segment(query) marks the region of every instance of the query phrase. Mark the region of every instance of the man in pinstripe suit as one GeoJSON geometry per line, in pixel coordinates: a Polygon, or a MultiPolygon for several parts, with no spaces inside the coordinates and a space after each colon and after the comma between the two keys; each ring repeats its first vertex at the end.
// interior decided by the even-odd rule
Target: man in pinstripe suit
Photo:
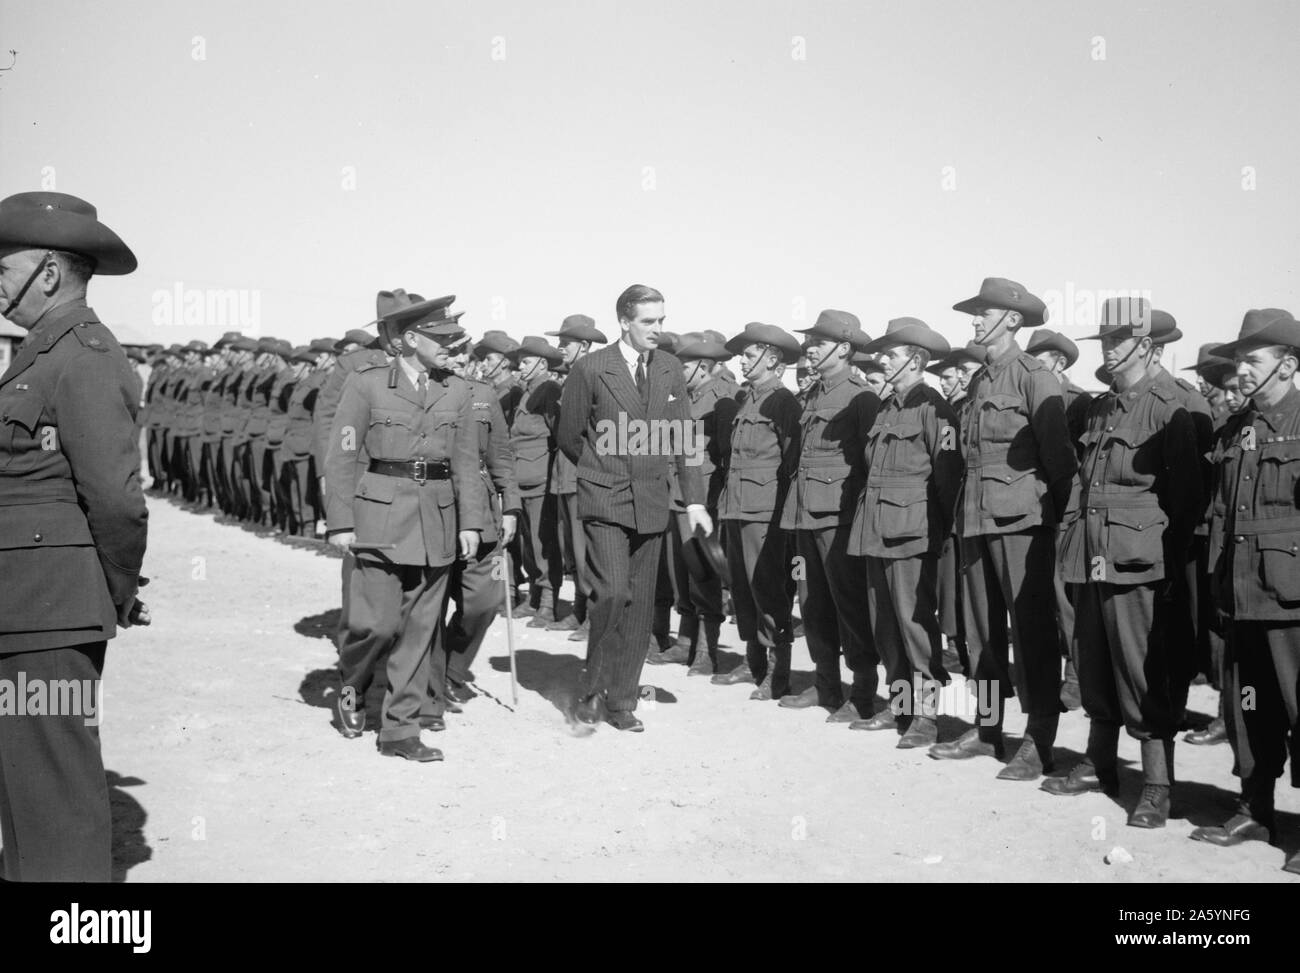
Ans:
{"type": "Polygon", "coordinates": [[[576,466],[578,515],[586,538],[590,585],[588,652],[571,716],[592,725],[602,718],[620,730],[640,731],[644,727],[634,712],[651,624],[660,547],[670,519],[668,465],[675,462],[689,526],[711,532],[698,466],[688,463],[686,453],[695,443],[682,367],[672,354],[656,350],[664,319],[664,297],[653,288],[635,284],[623,292],[615,305],[622,335],[613,346],[585,355],[574,364],[563,389],[557,438],[559,448],[576,466]],[[650,420],[675,420],[682,435],[675,436],[673,454],[667,456],[650,420]]]}

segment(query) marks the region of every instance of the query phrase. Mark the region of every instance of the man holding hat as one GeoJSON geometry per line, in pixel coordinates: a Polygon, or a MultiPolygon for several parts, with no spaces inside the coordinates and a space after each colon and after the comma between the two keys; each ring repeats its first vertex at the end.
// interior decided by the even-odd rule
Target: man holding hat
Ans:
{"type": "Polygon", "coordinates": [[[148,613],[136,597],[146,544],[147,511],[140,485],[135,419],[139,408],[128,361],[114,337],[85,301],[91,275],[124,275],[136,270],[136,258],[119,237],[99,220],[93,205],[61,192],[28,192],[0,200],[0,314],[28,333],[0,381],[0,554],[5,569],[0,589],[0,680],[9,685],[75,681],[95,688],[78,713],[0,715],[0,875],[7,881],[109,882],[111,875],[111,816],[98,730],[100,686],[108,640],[132,624],[148,624],[148,613]]]}
{"type": "MultiPolygon", "coordinates": [[[[548,630],[572,631],[587,625],[586,618],[590,586],[586,564],[585,536],[576,514],[576,469],[561,450],[555,454],[555,494],[557,498],[558,534],[565,562],[573,562],[575,597],[572,613],[545,625],[548,630]]],[[[564,318],[558,331],[545,333],[549,336],[557,336],[559,348],[563,356],[559,368],[561,384],[578,359],[589,353],[593,344],[608,344],[608,339],[595,325],[594,320],[586,315],[574,314],[564,318]]]]}
{"type": "MultiPolygon", "coordinates": [[[[1221,826],[1196,828],[1191,837],[1229,847],[1249,840],[1276,841],[1274,793],[1290,752],[1292,786],[1300,786],[1300,745],[1300,569],[1300,492],[1300,393],[1294,385],[1300,362],[1300,323],[1285,309],[1247,311],[1237,339],[1220,347],[1218,354],[1236,361],[1236,373],[1249,403],[1224,424],[1213,451],[1216,473],[1211,505],[1210,555],[1216,604],[1226,620],[1224,698],[1229,737],[1243,789],[1234,815],[1221,826]]],[[[1300,852],[1292,852],[1283,869],[1300,875],[1300,852]]]]}
{"type": "MultiPolygon", "coordinates": [[[[1085,430],[1087,411],[1093,396],[1071,382],[1066,373],[1078,359],[1078,349],[1074,342],[1054,330],[1043,327],[1033,331],[1025,350],[1053,373],[1061,384],[1070,436],[1077,453],[1082,449],[1078,439],[1085,430]]],[[[1068,710],[1077,710],[1081,704],[1077,673],[1071,650],[1073,635],[1074,611],[1058,564],[1054,577],[1055,581],[1058,631],[1061,635],[1061,652],[1066,661],[1061,694],[1062,705],[1068,710]]],[[[1066,513],[1066,519],[1078,509],[1079,484],[1076,478],[1066,513]]]]}
{"type": "Polygon", "coordinates": [[[873,627],[874,645],[884,657],[890,704],[873,716],[867,711],[849,727],[867,731],[906,729],[897,747],[906,750],[936,743],[938,687],[947,683],[937,617],[937,570],[944,539],[950,534],[953,507],[962,478],[956,416],[942,395],[923,381],[931,355],[938,358],[951,352],[947,340],[917,318],[900,318],[889,321],[885,335],[868,345],[868,351],[878,352],[893,394],[880,410],[866,438],[866,488],[858,499],[848,546],[849,554],[864,557],[869,611],[873,627]]]}
{"type": "Polygon", "coordinates": [[[1102,304],[1099,334],[1105,364],[1115,383],[1112,390],[1092,402],[1083,439],[1079,508],[1066,523],[1061,540],[1062,571],[1071,588],[1076,613],[1073,651],[1078,667],[1082,704],[1091,721],[1086,756],[1066,777],[1048,780],[1042,789],[1059,796],[1098,791],[1118,795],[1117,750],[1121,726],[1140,742],[1144,789],[1127,822],[1141,828],[1163,827],[1168,817],[1174,773],[1173,737],[1179,714],[1174,698],[1175,654],[1187,648],[1170,641],[1169,613],[1175,609],[1171,593],[1204,503],[1195,432],[1189,412],[1149,368],[1152,359],[1151,310],[1145,298],[1111,298],[1102,304]]]}
{"type": "Polygon", "coordinates": [[[556,601],[563,577],[562,557],[559,547],[555,489],[556,428],[562,388],[551,376],[551,370],[563,362],[563,354],[542,337],[528,335],[510,355],[516,366],[521,392],[510,426],[510,444],[515,456],[516,481],[521,501],[522,518],[519,527],[521,562],[529,587],[528,601],[515,609],[516,617],[535,616],[539,626],[554,622],[556,601]]]}
{"type": "Polygon", "coordinates": [[[326,461],[326,501],[330,543],[355,552],[345,638],[340,648],[340,719],[346,735],[358,735],[365,722],[364,699],[378,661],[390,647],[379,737],[380,754],[424,762],[443,759],[440,751],[420,743],[421,726],[439,730],[445,708],[445,651],[439,640],[451,567],[456,558],[474,558],[484,524],[476,498],[480,489],[478,441],[470,386],[448,369],[448,346],[464,336],[450,296],[411,303],[386,315],[394,334],[400,335],[402,355],[390,367],[356,370],[345,384],[332,429],[326,461]],[[356,469],[362,449],[369,461],[358,482],[356,469]]]}
{"type": "Polygon", "coordinates": [[[786,532],[779,527],[789,486],[799,457],[800,406],[779,378],[784,365],[795,364],[801,352],[798,340],[778,327],[753,321],[725,344],[726,350],[741,357],[740,371],[747,382],[731,429],[728,468],[718,507],[723,530],[738,632],[746,643],[746,658],[732,671],[714,675],[711,682],[721,685],[755,682],[761,684],[750,696],[755,699],[779,699],[788,693],[792,639],[792,591],[786,586],[791,574],[786,532]]]}
{"type": "Polygon", "coordinates": [[[804,329],[803,354],[816,377],[802,410],[796,465],[790,488],[784,499],[781,529],[792,533],[800,570],[794,573],[808,647],[816,669],[815,684],[803,693],[779,700],[786,709],[820,705],[832,710],[827,722],[848,722],[872,715],[879,661],[873,641],[868,606],[860,591],[866,568],[861,557],[849,550],[850,528],[866,478],[864,447],[881,402],[852,371],[850,360],[855,349],[864,350],[870,339],[862,332],[859,319],[847,311],[824,309],[810,328],[804,329]],[[840,663],[840,653],[854,677],[849,698],[843,699],[840,663]]]}
{"type": "Polygon", "coordinates": [[[1016,652],[1015,691],[1029,720],[1023,744],[1013,760],[998,775],[1000,779],[1033,780],[1050,766],[1061,706],[1059,698],[1061,665],[1054,606],[1055,528],[1065,511],[1078,462],[1069,435],[1059,383],[1037,360],[1022,351],[1013,337],[1020,327],[1042,325],[1046,312],[1044,303],[1014,280],[986,278],[978,295],[953,306],[974,316],[975,340],[987,349],[987,362],[970,383],[971,406],[961,435],[966,474],[955,514],[964,574],[963,596],[967,637],[978,699],[997,701],[960,740],[937,744],[929,753],[938,760],[1002,754],[1002,700],[1013,694],[1006,621],[1009,609],[1016,652]]]}
{"type": "Polygon", "coordinates": [[[578,359],[564,386],[558,438],[560,447],[577,466],[578,514],[586,533],[588,560],[592,585],[587,659],[569,716],[588,725],[604,719],[620,731],[640,732],[644,726],[635,714],[650,628],[660,547],[670,519],[667,466],[674,463],[686,503],[689,528],[711,531],[698,469],[686,463],[682,437],[672,437],[670,456],[648,445],[635,431],[649,429],[651,419],[671,421],[682,429],[690,421],[680,361],[656,347],[664,319],[663,294],[646,285],[631,285],[616,300],[616,312],[622,335],[614,345],[578,359]],[[617,432],[627,430],[626,440],[617,432]]]}

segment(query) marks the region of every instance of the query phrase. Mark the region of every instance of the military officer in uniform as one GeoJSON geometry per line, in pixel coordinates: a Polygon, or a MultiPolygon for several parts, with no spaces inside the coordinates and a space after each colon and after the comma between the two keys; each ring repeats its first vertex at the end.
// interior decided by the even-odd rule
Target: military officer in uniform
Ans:
{"type": "MultiPolygon", "coordinates": [[[[1066,373],[1078,359],[1078,348],[1070,339],[1051,329],[1038,327],[1029,338],[1025,350],[1052,372],[1061,384],[1071,441],[1075,446],[1077,455],[1081,451],[1080,438],[1085,430],[1087,411],[1093,396],[1071,382],[1066,373]]],[[[1077,710],[1081,704],[1076,666],[1071,654],[1073,639],[1074,610],[1061,572],[1058,558],[1055,580],[1058,630],[1061,634],[1061,649],[1065,664],[1061,693],[1062,704],[1069,710],[1077,710]]],[[[1066,512],[1067,519],[1077,508],[1078,498],[1077,479],[1066,512]]]]}
{"type": "Polygon", "coordinates": [[[389,650],[379,740],[380,754],[424,762],[443,759],[441,752],[420,742],[421,725],[439,730],[445,708],[445,653],[434,637],[441,629],[451,567],[456,558],[474,559],[484,525],[477,497],[482,488],[472,393],[467,383],[449,372],[448,346],[463,336],[458,313],[448,311],[454,296],[410,303],[386,316],[390,327],[400,336],[402,354],[391,366],[355,371],[345,384],[334,420],[326,460],[326,497],[330,543],[355,552],[345,640],[340,648],[339,718],[345,730],[357,736],[365,724],[364,700],[378,660],[389,650]],[[356,479],[359,450],[367,455],[366,472],[356,479]]]}
{"type": "MultiPolygon", "coordinates": [[[[1300,693],[1300,546],[1300,395],[1294,383],[1300,360],[1300,323],[1285,309],[1248,310],[1236,340],[1221,346],[1217,354],[1234,359],[1241,390],[1250,398],[1244,408],[1224,424],[1212,453],[1216,467],[1211,512],[1210,554],[1215,602],[1226,620],[1224,698],[1229,737],[1242,792],[1234,813],[1222,826],[1196,828],[1191,837],[1228,847],[1250,840],[1276,840],[1275,789],[1290,753],[1290,783],[1299,787],[1300,693]]],[[[1292,851],[1283,868],[1300,875],[1300,851],[1292,851]]]]}
{"type": "MultiPolygon", "coordinates": [[[[746,658],[729,672],[714,674],[712,682],[719,685],[758,682],[751,699],[779,699],[788,694],[792,640],[792,593],[787,587],[793,568],[790,563],[786,532],[780,526],[786,497],[799,455],[800,408],[795,397],[781,382],[780,369],[796,362],[801,352],[798,340],[778,327],[753,321],[725,344],[727,350],[742,357],[741,372],[747,383],[732,424],[727,475],[718,508],[723,531],[738,632],[746,644],[746,658]]],[[[828,695],[826,703],[838,708],[843,701],[828,695]]]]}
{"type": "Polygon", "coordinates": [[[802,693],[780,698],[781,707],[804,708],[820,705],[832,710],[827,722],[846,723],[873,715],[879,665],[866,598],[861,597],[866,568],[860,553],[849,551],[850,530],[866,476],[864,449],[881,402],[852,371],[850,360],[854,350],[865,350],[868,341],[855,314],[829,308],[821,312],[811,328],[801,329],[804,355],[816,377],[803,405],[797,462],[790,488],[784,500],[781,528],[792,533],[799,571],[794,573],[809,652],[816,669],[815,684],[802,693]],[[840,654],[854,679],[847,701],[842,696],[840,654]]]}
{"type": "Polygon", "coordinates": [[[1035,780],[1050,766],[1060,711],[1061,656],[1054,609],[1055,529],[1067,506],[1078,460],[1070,440],[1059,382],[1038,361],[1021,350],[1014,338],[1019,327],[1044,324],[1045,304],[1013,280],[986,278],[978,295],[953,306],[955,310],[972,313],[976,341],[987,348],[987,362],[970,383],[971,405],[962,435],[966,474],[957,507],[957,531],[960,537],[966,631],[978,699],[989,701],[974,727],[958,740],[936,744],[928,753],[938,760],[1002,754],[1002,701],[1013,692],[1006,621],[1009,608],[1015,647],[1015,692],[1029,720],[1020,750],[997,777],[1009,780],[1035,780]]]}
{"type": "Polygon", "coordinates": [[[139,407],[127,357],[85,300],[91,275],[125,275],[137,269],[135,256],[86,201],[60,192],[27,192],[0,200],[0,313],[28,334],[0,380],[0,554],[4,577],[0,587],[0,679],[9,684],[64,681],[93,686],[94,699],[81,698],[81,712],[0,716],[0,875],[7,881],[109,882],[111,875],[111,814],[99,737],[99,689],[108,641],[121,629],[150,621],[136,596],[146,544],[147,512],[141,488],[135,418],[139,407]]]}
{"type": "Polygon", "coordinates": [[[879,410],[865,440],[866,488],[858,497],[847,552],[865,559],[867,598],[875,645],[884,659],[890,704],[877,713],[850,724],[850,730],[904,730],[898,749],[928,747],[937,741],[938,690],[950,680],[943,664],[937,613],[937,569],[944,540],[950,533],[954,503],[962,476],[956,416],[943,395],[923,381],[930,355],[939,358],[951,352],[947,341],[920,319],[902,318],[889,321],[885,335],[868,345],[868,350],[879,353],[893,394],[879,410]]]}
{"type": "Polygon", "coordinates": [[[1166,825],[1174,776],[1174,737],[1179,714],[1173,695],[1177,653],[1187,647],[1169,644],[1173,580],[1179,574],[1204,502],[1195,431],[1190,414],[1150,368],[1152,356],[1151,308],[1144,298],[1112,298],[1102,304],[1098,337],[1115,388],[1090,405],[1083,439],[1078,510],[1071,511],[1060,540],[1062,568],[1076,611],[1073,651],[1078,669],[1082,704],[1091,721],[1086,756],[1066,777],[1047,780],[1042,789],[1060,796],[1099,790],[1118,795],[1117,750],[1121,726],[1140,742],[1144,789],[1127,823],[1144,829],[1166,825]]]}
{"type": "MultiPolygon", "coordinates": [[[[572,612],[545,625],[548,630],[574,631],[585,623],[590,585],[586,567],[585,535],[577,518],[576,507],[577,487],[575,467],[560,450],[555,453],[554,480],[558,519],[558,535],[565,563],[572,561],[575,593],[572,612]]],[[[580,357],[589,353],[593,344],[607,344],[608,340],[589,316],[575,313],[563,319],[559,330],[544,334],[555,337],[563,358],[559,368],[565,376],[580,357]]]]}

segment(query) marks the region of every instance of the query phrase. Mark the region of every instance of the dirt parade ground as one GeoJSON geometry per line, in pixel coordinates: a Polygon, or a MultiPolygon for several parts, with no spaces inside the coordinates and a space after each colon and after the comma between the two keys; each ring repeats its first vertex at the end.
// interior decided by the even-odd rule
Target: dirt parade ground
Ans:
{"type": "MultiPolygon", "coordinates": [[[[897,751],[895,734],[854,732],[824,722],[826,713],[749,701],[752,686],[717,687],[677,666],[645,667],[641,735],[606,728],[576,737],[562,712],[586,646],[516,621],[519,703],[511,707],[505,620],[497,620],[474,669],[480,695],[425,741],[444,750],[446,762],[422,765],[378,756],[373,730],[347,741],[331,725],[330,701],[338,686],[333,640],[340,592],[340,562],[306,540],[290,544],[151,497],[146,599],[154,618],[152,628],[130,630],[111,643],[104,683],[103,752],[112,787],[115,879],[133,881],[821,881],[1298,882],[1281,871],[1283,851],[1257,842],[1226,850],[1187,839],[1193,827],[1225,820],[1237,790],[1228,747],[1178,746],[1174,815],[1163,831],[1125,827],[1125,812],[1142,788],[1136,741],[1121,741],[1122,806],[1100,794],[1055,799],[1033,784],[997,781],[994,761],[936,762],[922,750],[897,751]]],[[[1080,756],[1087,735],[1086,718],[1079,711],[1062,717],[1056,763],[1062,772],[1080,756]]],[[[1300,844],[1300,793],[1283,785],[1277,789],[1284,847],[1300,844]]],[[[1201,724],[1213,716],[1214,693],[1197,685],[1189,705],[1201,724]]],[[[806,644],[795,645],[796,691],[812,682],[806,644]]],[[[1013,702],[1006,717],[1010,756],[1026,721],[1013,702]]],[[[722,638],[727,666],[738,659],[735,627],[727,625],[722,638]]],[[[940,738],[956,735],[958,721],[944,718],[940,738]]],[[[369,725],[375,726],[380,694],[372,689],[369,725]]]]}

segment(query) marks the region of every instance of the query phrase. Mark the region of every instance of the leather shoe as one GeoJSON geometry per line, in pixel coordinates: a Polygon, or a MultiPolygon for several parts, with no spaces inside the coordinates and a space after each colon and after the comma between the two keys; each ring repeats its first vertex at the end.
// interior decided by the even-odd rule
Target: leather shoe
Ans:
{"type": "Polygon", "coordinates": [[[1004,747],[1000,733],[997,744],[980,740],[978,728],[973,728],[954,741],[935,744],[927,753],[932,759],[947,760],[959,760],[982,756],[991,756],[1001,759],[1004,754],[1004,747]]]}
{"type": "Polygon", "coordinates": [[[458,683],[449,679],[446,685],[446,696],[450,706],[451,702],[460,703],[466,702],[476,697],[477,693],[465,683],[458,683]]]}
{"type": "Polygon", "coordinates": [[[711,677],[711,683],[718,685],[729,685],[756,682],[747,662],[742,662],[727,673],[718,673],[711,677]]]}
{"type": "Polygon", "coordinates": [[[898,726],[896,717],[890,708],[886,707],[869,718],[852,720],[849,725],[849,730],[875,731],[897,730],[898,726]]]}
{"type": "Polygon", "coordinates": [[[1105,772],[1098,771],[1091,762],[1085,759],[1074,766],[1066,777],[1048,779],[1043,782],[1040,789],[1055,796],[1075,796],[1092,792],[1101,792],[1113,797],[1118,796],[1119,786],[1117,771],[1113,768],[1105,772]]]}
{"type": "Polygon", "coordinates": [[[449,697],[445,699],[445,712],[449,713],[458,714],[463,713],[463,707],[453,699],[449,697]]]}
{"type": "Polygon", "coordinates": [[[641,732],[645,729],[643,722],[630,711],[609,711],[605,717],[605,721],[620,731],[641,732]]]}
{"type": "Polygon", "coordinates": [[[347,739],[354,739],[360,737],[364,732],[366,720],[364,708],[350,708],[343,705],[344,698],[341,693],[337,698],[335,704],[335,710],[341,735],[347,739]]]}
{"type": "Polygon", "coordinates": [[[1194,745],[1213,745],[1227,742],[1226,724],[1222,718],[1217,718],[1202,729],[1189,732],[1183,737],[1183,742],[1194,745]]]}
{"type": "Polygon", "coordinates": [[[445,719],[441,716],[421,716],[419,720],[420,727],[434,732],[444,731],[446,727],[445,719]]]}
{"type": "Polygon", "coordinates": [[[896,745],[896,749],[911,749],[931,746],[937,742],[937,721],[931,717],[915,717],[896,745]]]}
{"type": "Polygon", "coordinates": [[[1170,787],[1166,785],[1148,784],[1144,785],[1141,797],[1137,805],[1128,817],[1127,825],[1145,829],[1164,828],[1166,825],[1170,809],[1170,787]]]}
{"type": "Polygon", "coordinates": [[[602,699],[598,693],[593,695],[575,700],[572,711],[572,716],[577,722],[589,725],[595,725],[601,721],[602,699]]]}
{"type": "Polygon", "coordinates": [[[574,613],[570,613],[561,618],[549,623],[545,626],[545,630],[550,631],[575,631],[580,625],[574,613]]]}
{"type": "Polygon", "coordinates": [[[650,665],[677,664],[685,664],[689,659],[690,648],[679,643],[675,643],[666,650],[649,655],[646,660],[650,665]]]}
{"type": "Polygon", "coordinates": [[[423,744],[418,737],[408,737],[393,741],[380,741],[379,746],[380,755],[401,757],[405,759],[420,762],[442,761],[444,759],[441,751],[423,744]]]}
{"type": "Polygon", "coordinates": [[[1037,779],[1054,768],[1051,762],[1044,763],[1033,739],[1025,737],[1013,758],[996,776],[1000,780],[1028,781],[1037,779]]]}
{"type": "Polygon", "coordinates": [[[1272,839],[1269,827],[1245,814],[1238,813],[1220,826],[1212,826],[1198,827],[1191,832],[1190,837],[1194,840],[1206,842],[1222,847],[1231,847],[1253,840],[1268,842],[1272,839]]]}
{"type": "Polygon", "coordinates": [[[1283,866],[1283,870],[1292,874],[1300,875],[1300,851],[1297,851],[1288,858],[1283,866]]]}
{"type": "Polygon", "coordinates": [[[839,707],[827,717],[825,722],[830,723],[846,723],[851,724],[859,720],[860,714],[855,704],[851,701],[847,701],[839,707]]]}
{"type": "Polygon", "coordinates": [[[589,621],[585,619],[568,637],[568,640],[577,642],[580,641],[586,641],[588,637],[590,629],[589,621]]]}
{"type": "MultiPolygon", "coordinates": [[[[777,704],[784,708],[801,709],[824,705],[820,699],[816,687],[812,686],[798,694],[782,696],[777,704]]],[[[843,703],[839,700],[834,700],[833,704],[826,704],[833,710],[838,710],[843,703]]]]}

